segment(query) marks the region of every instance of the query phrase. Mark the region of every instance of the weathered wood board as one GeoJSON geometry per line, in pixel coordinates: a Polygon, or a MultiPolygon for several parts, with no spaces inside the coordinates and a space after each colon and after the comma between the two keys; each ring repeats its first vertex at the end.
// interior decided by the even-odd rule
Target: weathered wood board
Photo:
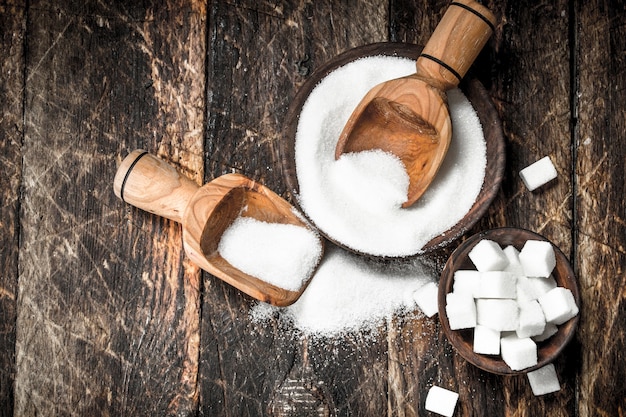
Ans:
{"type": "MultiPolygon", "coordinates": [[[[0,416],[10,415],[405,416],[430,415],[423,407],[428,388],[435,383],[460,392],[456,416],[620,416],[626,414],[624,351],[626,347],[624,195],[626,150],[623,139],[626,128],[626,5],[623,0],[565,1],[484,1],[501,20],[473,70],[488,90],[502,119],[507,149],[507,166],[501,190],[484,219],[472,231],[501,226],[519,226],[542,233],[561,247],[578,275],[582,299],[580,327],[574,340],[555,364],[561,381],[561,392],[534,398],[525,377],[500,377],[478,370],[454,353],[435,319],[409,315],[387,320],[377,335],[353,334],[329,341],[305,338],[277,319],[259,323],[249,319],[253,300],[192,265],[183,253],[180,226],[125,205],[112,194],[112,180],[120,160],[133,149],[144,148],[165,158],[199,184],[228,172],[241,172],[290,198],[281,170],[279,148],[285,115],[293,97],[312,72],[336,55],[355,46],[382,41],[424,44],[449,2],[440,0],[346,1],[213,1],[178,0],[135,2],[0,0],[0,193],[0,265],[0,416]],[[519,170],[548,154],[560,174],[556,181],[531,194],[519,180],[519,170]]],[[[440,269],[452,247],[431,256],[440,269]]]]}

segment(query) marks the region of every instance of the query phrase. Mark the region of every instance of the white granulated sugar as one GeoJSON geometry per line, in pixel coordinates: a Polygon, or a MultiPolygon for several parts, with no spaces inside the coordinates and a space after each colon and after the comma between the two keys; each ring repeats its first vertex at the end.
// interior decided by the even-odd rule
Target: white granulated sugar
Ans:
{"type": "Polygon", "coordinates": [[[404,209],[397,203],[406,201],[406,191],[401,198],[397,195],[403,187],[397,158],[382,157],[378,151],[366,156],[343,156],[336,161],[334,155],[336,144],[341,131],[352,111],[369,90],[378,83],[416,72],[413,60],[402,58],[377,56],[359,59],[333,71],[320,82],[310,94],[301,111],[296,137],[295,151],[300,205],[320,230],[335,240],[352,249],[377,256],[405,256],[420,253],[424,245],[453,226],[469,211],[481,189],[486,168],[486,146],[479,119],[466,97],[457,89],[447,92],[453,128],[453,136],[447,155],[439,172],[424,195],[410,208],[404,209]],[[364,168],[377,158],[381,160],[375,169],[364,168]],[[376,176],[384,177],[373,181],[376,176]]]}
{"type": "Polygon", "coordinates": [[[220,240],[218,247],[218,251],[222,257],[239,270],[280,288],[292,291],[298,291],[310,276],[319,261],[322,254],[322,248],[317,234],[307,228],[295,225],[263,222],[249,217],[238,217],[225,231],[220,240]]]}
{"type": "Polygon", "coordinates": [[[379,150],[344,154],[329,168],[333,171],[328,176],[332,179],[339,179],[333,185],[333,189],[339,193],[347,203],[353,206],[358,205],[363,207],[371,216],[375,216],[382,222],[404,203],[408,192],[409,178],[402,162],[395,155],[379,150]],[[346,177],[353,180],[345,181],[346,177]]]}
{"type": "Polygon", "coordinates": [[[305,334],[315,337],[337,337],[352,332],[375,332],[378,327],[396,314],[404,314],[415,310],[415,302],[412,297],[413,292],[427,283],[435,280],[436,276],[431,267],[416,259],[409,261],[398,262],[392,261],[384,263],[366,260],[342,249],[331,246],[327,250],[319,267],[300,299],[290,306],[283,308],[270,307],[262,302],[253,307],[250,314],[253,320],[261,321],[277,314],[305,334]]]}

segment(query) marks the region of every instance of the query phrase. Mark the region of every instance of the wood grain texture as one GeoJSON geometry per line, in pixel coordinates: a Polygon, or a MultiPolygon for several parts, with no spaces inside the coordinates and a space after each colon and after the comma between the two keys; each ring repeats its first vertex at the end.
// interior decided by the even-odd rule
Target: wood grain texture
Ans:
{"type": "MultiPolygon", "coordinates": [[[[170,161],[198,185],[233,170],[260,181],[284,197],[291,197],[281,170],[279,144],[287,107],[313,70],[347,49],[378,41],[425,43],[447,7],[447,0],[287,1],[212,1],[176,0],[135,2],[0,0],[0,211],[0,416],[70,415],[343,416],[424,416],[426,391],[435,383],[461,394],[455,416],[625,416],[625,305],[624,160],[626,42],[624,0],[484,1],[501,21],[472,71],[487,88],[502,119],[507,147],[507,165],[501,190],[485,216],[470,232],[498,226],[524,227],[546,235],[570,257],[579,280],[582,301],[579,328],[571,344],[555,363],[562,387],[559,393],[534,398],[525,377],[496,377],[469,364],[452,349],[436,320],[413,316],[395,317],[380,327],[378,335],[354,334],[334,340],[313,340],[302,336],[276,318],[258,323],[248,317],[253,300],[190,264],[182,250],[180,226],[124,205],[112,193],[112,180],[118,164],[131,149],[143,148],[170,161]],[[530,194],[519,180],[518,170],[548,154],[558,170],[558,180],[530,194]]],[[[450,249],[431,254],[429,258],[441,271],[450,249]]]]}
{"type": "Polygon", "coordinates": [[[0,4],[0,75],[0,140],[0,318],[0,416],[13,416],[13,397],[15,373],[15,351],[18,281],[18,274],[20,189],[22,176],[22,157],[23,119],[24,103],[23,99],[24,77],[24,48],[25,26],[24,11],[19,1],[0,4]]]}
{"type": "Polygon", "coordinates": [[[626,114],[624,107],[626,96],[626,28],[624,24],[624,1],[604,1],[590,9],[582,2],[576,5],[577,27],[584,28],[577,36],[575,68],[579,82],[579,93],[576,104],[578,123],[575,147],[576,157],[575,164],[577,241],[576,258],[581,284],[583,303],[582,325],[579,334],[581,346],[580,416],[626,416],[626,386],[620,382],[626,378],[623,347],[626,342],[624,329],[626,321],[626,203],[624,199],[626,176],[624,166],[626,159],[626,143],[623,136],[626,131],[626,114]],[[614,398],[604,402],[603,398],[614,398]]]}
{"type": "MultiPolygon", "coordinates": [[[[196,382],[198,358],[199,269],[183,262],[181,239],[179,227],[123,206],[112,193],[112,181],[122,150],[138,146],[201,149],[204,93],[204,43],[196,43],[196,35],[203,39],[203,12],[186,3],[162,5],[111,5],[84,1],[74,2],[31,2],[27,11],[26,102],[23,154],[24,172],[22,207],[18,325],[16,350],[15,415],[145,415],[186,414],[197,407],[196,382]],[[168,29],[178,24],[178,32],[168,29]]],[[[179,164],[198,170],[200,153],[179,159],[179,164]]]]}

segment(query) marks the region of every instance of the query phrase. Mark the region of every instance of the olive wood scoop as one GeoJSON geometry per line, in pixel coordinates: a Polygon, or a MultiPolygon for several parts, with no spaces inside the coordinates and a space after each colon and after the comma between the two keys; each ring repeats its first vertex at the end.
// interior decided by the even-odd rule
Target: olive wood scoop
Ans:
{"type": "MultiPolygon", "coordinates": [[[[164,161],[142,150],[134,150],[123,160],[114,178],[114,192],[121,200],[144,210],[182,224],[184,250],[190,259],[202,269],[216,276],[254,298],[278,306],[286,306],[296,301],[309,283],[310,276],[298,291],[290,291],[265,282],[234,267],[221,256],[217,250],[221,236],[238,216],[250,217],[261,221],[295,225],[313,230],[296,212],[288,202],[266,187],[240,174],[226,174],[215,179],[201,187],[164,161]]],[[[320,246],[323,242],[320,237],[320,246]]]]}
{"type": "Polygon", "coordinates": [[[409,207],[423,194],[435,176],[445,156],[451,139],[452,129],[447,100],[445,92],[457,86],[476,58],[494,29],[495,19],[492,13],[485,7],[473,0],[458,0],[451,3],[416,62],[416,73],[400,78],[381,83],[372,88],[356,107],[340,134],[335,151],[336,160],[345,153],[379,149],[397,156],[405,166],[409,179],[407,198],[402,207],[409,207]]]}

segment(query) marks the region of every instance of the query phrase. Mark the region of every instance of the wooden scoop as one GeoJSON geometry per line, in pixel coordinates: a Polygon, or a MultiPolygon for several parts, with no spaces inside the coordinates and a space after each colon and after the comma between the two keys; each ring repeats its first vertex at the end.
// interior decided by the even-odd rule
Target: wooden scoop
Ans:
{"type": "Polygon", "coordinates": [[[445,91],[457,86],[481,50],[494,29],[495,18],[487,8],[472,0],[459,0],[452,2],[416,62],[416,73],[409,76],[381,83],[371,89],[354,110],[340,135],[335,152],[336,159],[345,153],[379,149],[396,155],[403,163],[409,177],[409,187],[406,201],[401,207],[409,207],[423,194],[435,176],[445,156],[451,139],[452,129],[445,91]]]}
{"type": "Polygon", "coordinates": [[[312,229],[296,213],[290,204],[266,187],[239,174],[227,174],[219,177],[201,187],[187,177],[178,173],[174,167],[142,150],[135,150],[122,161],[114,179],[114,192],[120,199],[139,208],[182,224],[184,249],[191,260],[204,270],[218,277],[256,299],[279,306],[286,306],[296,301],[304,290],[309,280],[297,291],[290,291],[273,285],[245,273],[229,264],[217,251],[221,236],[238,216],[250,217],[261,221],[294,225],[312,229]]]}

